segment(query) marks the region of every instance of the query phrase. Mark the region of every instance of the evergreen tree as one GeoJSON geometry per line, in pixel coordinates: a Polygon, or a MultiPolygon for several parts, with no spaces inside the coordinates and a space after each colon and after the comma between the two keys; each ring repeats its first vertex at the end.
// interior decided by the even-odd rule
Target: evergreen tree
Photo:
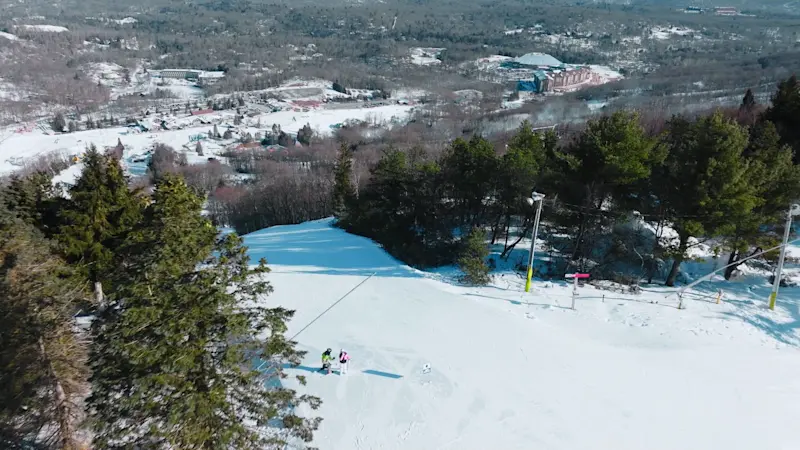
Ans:
{"type": "Polygon", "coordinates": [[[224,131],[223,139],[228,140],[233,138],[233,134],[231,130],[232,129],[226,129],[225,133],[224,131]]]}
{"type": "Polygon", "coordinates": [[[33,226],[38,229],[48,237],[52,237],[57,232],[59,224],[58,212],[64,201],[58,194],[57,190],[52,183],[52,176],[44,172],[36,172],[25,177],[15,175],[11,177],[9,184],[0,192],[0,197],[5,208],[18,219],[25,223],[33,226]]]}
{"type": "Polygon", "coordinates": [[[310,126],[310,124],[307,124],[301,128],[298,132],[297,137],[298,142],[306,146],[310,145],[312,139],[314,134],[313,130],[310,126]]]}
{"type": "Polygon", "coordinates": [[[719,113],[691,122],[679,117],[673,118],[669,123],[664,142],[668,152],[664,166],[664,174],[658,195],[679,237],[679,244],[672,250],[673,264],[666,281],[666,286],[674,286],[679,268],[686,255],[690,236],[733,235],[737,223],[745,219],[759,202],[748,175],[748,162],[743,156],[748,140],[747,132],[736,123],[726,119],[719,113]]]}
{"type": "Polygon", "coordinates": [[[446,195],[440,167],[436,164],[419,160],[397,150],[389,150],[372,170],[368,183],[348,209],[346,221],[339,221],[348,231],[375,239],[391,254],[408,263],[420,267],[429,267],[453,262],[453,218],[442,200],[446,195]]]}
{"type": "Polygon", "coordinates": [[[204,154],[203,148],[201,142],[199,141],[197,141],[195,149],[196,153],[200,156],[203,156],[204,154]]]}
{"type": "Polygon", "coordinates": [[[213,131],[213,136],[215,139],[219,139],[221,136],[219,132],[217,124],[214,124],[213,131]]]}
{"type": "Polygon", "coordinates": [[[493,145],[485,139],[477,135],[468,141],[460,138],[455,140],[443,157],[440,163],[447,197],[452,199],[453,215],[458,218],[457,226],[465,233],[475,226],[479,226],[486,223],[493,205],[491,203],[496,189],[498,162],[493,145]]]}
{"type": "Polygon", "coordinates": [[[646,134],[636,113],[618,112],[591,122],[575,142],[568,147],[565,152],[555,152],[555,162],[559,176],[554,184],[554,189],[565,202],[576,206],[557,218],[561,224],[575,230],[575,244],[572,255],[573,260],[589,257],[596,236],[606,223],[607,217],[598,213],[611,200],[621,201],[632,194],[637,183],[649,176],[657,155],[653,152],[654,142],[646,134]]]}
{"type": "Polygon", "coordinates": [[[112,269],[111,264],[117,243],[140,217],[141,206],[134,193],[129,190],[127,181],[117,159],[102,155],[93,147],[87,151],[83,161],[84,169],[73,187],[69,191],[70,199],[63,207],[60,214],[61,226],[58,237],[68,261],[81,266],[88,279],[93,283],[103,281],[112,269]]]}
{"type": "MultiPolygon", "coordinates": [[[[781,144],[779,135],[771,122],[765,121],[756,124],[752,127],[748,145],[744,152],[748,165],[746,174],[756,199],[754,209],[735,222],[731,234],[726,237],[726,245],[730,250],[728,264],[732,264],[742,259],[755,246],[754,253],[764,247],[772,247],[778,245],[776,236],[771,238],[763,232],[764,227],[782,227],[786,211],[791,203],[800,196],[800,168],[792,163],[793,153],[790,147],[781,144]]],[[[725,278],[729,279],[738,265],[733,265],[725,270],[725,278]]]]}
{"type": "MultiPolygon", "coordinates": [[[[554,150],[556,139],[551,135],[545,135],[533,131],[529,122],[525,121],[520,127],[517,133],[508,144],[507,153],[499,160],[499,171],[497,176],[498,188],[498,207],[495,213],[496,217],[493,222],[492,244],[503,229],[507,235],[513,216],[530,217],[531,208],[526,202],[541,177],[541,170],[545,165],[548,153],[554,150]]],[[[512,247],[506,246],[503,256],[513,247],[512,243],[512,247]]]]}
{"type": "Polygon", "coordinates": [[[462,248],[458,261],[458,265],[463,274],[460,279],[464,283],[472,285],[485,285],[489,283],[490,279],[489,273],[490,269],[487,263],[487,259],[489,255],[489,250],[486,241],[486,233],[477,228],[473,228],[463,241],[462,248]]]}
{"type": "Polygon", "coordinates": [[[62,132],[66,131],[67,127],[67,122],[65,117],[63,113],[59,112],[55,114],[55,115],[51,123],[53,130],[57,132],[62,132]]]}
{"type": "Polygon", "coordinates": [[[277,140],[278,145],[280,145],[284,147],[289,147],[293,145],[293,141],[290,135],[282,131],[281,131],[279,135],[278,136],[278,142],[277,140]]]}
{"type": "Polygon", "coordinates": [[[153,203],[148,207],[141,225],[130,235],[120,255],[117,288],[110,296],[111,304],[96,321],[91,359],[93,390],[89,403],[97,445],[103,449],[125,442],[150,448],[221,448],[254,449],[282,447],[290,436],[309,441],[320,420],[297,417],[290,408],[306,404],[316,410],[320,400],[282,388],[265,389],[263,375],[253,369],[254,357],[266,362],[268,377],[284,378],[284,363],[299,364],[303,355],[284,335],[293,312],[280,308],[268,309],[256,306],[260,298],[273,290],[261,276],[268,271],[263,260],[252,270],[241,239],[233,234],[216,241],[216,230],[201,214],[203,200],[192,193],[179,177],[166,176],[157,184],[153,203]],[[269,421],[281,422],[283,429],[263,429],[269,421]]]}
{"type": "Polygon", "coordinates": [[[72,317],[84,295],[80,283],[73,281],[68,267],[50,251],[50,245],[29,225],[15,220],[5,223],[0,231],[0,304],[0,415],[0,447],[7,449],[42,449],[75,450],[82,448],[79,430],[82,414],[80,403],[88,390],[85,343],[77,331],[72,317]]]}
{"type": "Polygon", "coordinates": [[[353,185],[353,171],[352,167],[353,151],[351,147],[345,143],[341,143],[334,171],[334,179],[333,198],[334,216],[345,222],[350,204],[355,197],[355,189],[353,185]]]}
{"type": "Polygon", "coordinates": [[[755,96],[750,88],[748,88],[743,98],[742,103],[740,106],[740,110],[747,112],[751,112],[756,106],[755,96]]]}
{"type": "Polygon", "coordinates": [[[763,119],[773,123],[782,139],[782,143],[791,146],[795,153],[795,163],[798,163],[798,154],[800,151],[800,84],[794,75],[786,80],[779,83],[777,91],[772,97],[771,101],[772,105],[764,112],[763,119]]]}

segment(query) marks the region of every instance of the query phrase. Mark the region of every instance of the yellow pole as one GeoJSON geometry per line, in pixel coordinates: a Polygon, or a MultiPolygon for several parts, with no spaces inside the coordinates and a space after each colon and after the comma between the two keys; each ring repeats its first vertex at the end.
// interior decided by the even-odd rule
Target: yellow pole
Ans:
{"type": "Polygon", "coordinates": [[[769,309],[774,311],[775,307],[777,294],[778,293],[773,291],[770,296],[769,303],[769,309]]]}
{"type": "Polygon", "coordinates": [[[716,304],[720,304],[721,301],[722,291],[720,290],[719,289],[716,301],[716,304]]]}
{"type": "Polygon", "coordinates": [[[525,292],[530,292],[533,270],[532,266],[529,266],[528,268],[525,288],[525,292]]]}

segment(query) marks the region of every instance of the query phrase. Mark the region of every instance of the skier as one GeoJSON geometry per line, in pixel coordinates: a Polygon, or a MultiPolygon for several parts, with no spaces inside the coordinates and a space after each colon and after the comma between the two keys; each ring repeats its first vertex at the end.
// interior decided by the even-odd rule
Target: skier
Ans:
{"type": "Polygon", "coordinates": [[[347,373],[347,369],[348,363],[350,359],[350,356],[342,349],[339,354],[340,372],[341,375],[345,375],[347,373]]]}
{"type": "Polygon", "coordinates": [[[333,349],[329,348],[322,354],[322,366],[321,370],[323,371],[327,371],[327,375],[331,373],[331,366],[333,358],[332,355],[332,350],[333,349]]]}

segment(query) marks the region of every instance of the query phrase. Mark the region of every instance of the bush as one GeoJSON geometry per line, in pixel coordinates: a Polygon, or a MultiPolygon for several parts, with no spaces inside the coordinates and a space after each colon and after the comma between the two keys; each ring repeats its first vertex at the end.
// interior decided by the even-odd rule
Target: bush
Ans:
{"type": "Polygon", "coordinates": [[[489,253],[488,247],[486,243],[486,233],[478,228],[473,228],[469,234],[463,240],[463,246],[458,259],[458,265],[463,274],[460,278],[461,282],[472,285],[487,285],[491,279],[489,275],[490,269],[487,260],[489,253]]]}

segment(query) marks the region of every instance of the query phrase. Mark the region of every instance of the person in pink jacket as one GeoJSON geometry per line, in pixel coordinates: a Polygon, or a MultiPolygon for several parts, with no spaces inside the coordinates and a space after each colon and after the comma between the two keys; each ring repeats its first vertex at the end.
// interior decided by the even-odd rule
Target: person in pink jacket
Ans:
{"type": "Polygon", "coordinates": [[[348,363],[350,359],[350,356],[342,349],[340,352],[339,356],[340,370],[340,374],[343,375],[347,373],[347,369],[348,363]]]}

